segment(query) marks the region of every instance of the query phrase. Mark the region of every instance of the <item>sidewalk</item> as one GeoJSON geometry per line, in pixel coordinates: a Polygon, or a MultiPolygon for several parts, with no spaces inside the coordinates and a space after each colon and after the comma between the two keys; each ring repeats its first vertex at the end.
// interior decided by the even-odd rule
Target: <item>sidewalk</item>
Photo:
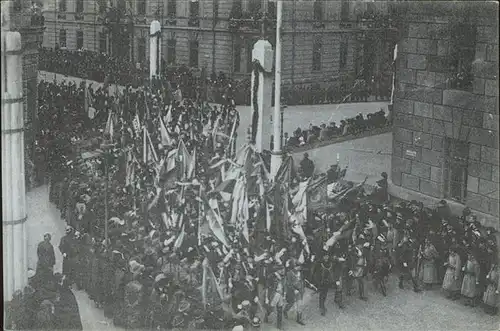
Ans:
{"type": "MultiPolygon", "coordinates": [[[[47,185],[32,189],[27,195],[28,220],[27,224],[28,252],[28,267],[36,271],[37,255],[37,246],[39,242],[43,240],[43,235],[47,232],[51,234],[56,258],[56,264],[54,268],[54,272],[62,272],[62,256],[58,248],[59,243],[61,238],[64,234],[66,225],[65,221],[61,219],[60,214],[55,205],[49,202],[49,189],[47,185]]],[[[123,330],[114,326],[111,320],[105,317],[102,309],[97,309],[84,291],[72,290],[78,303],[82,324],[84,330],[94,331],[123,330]]]]}

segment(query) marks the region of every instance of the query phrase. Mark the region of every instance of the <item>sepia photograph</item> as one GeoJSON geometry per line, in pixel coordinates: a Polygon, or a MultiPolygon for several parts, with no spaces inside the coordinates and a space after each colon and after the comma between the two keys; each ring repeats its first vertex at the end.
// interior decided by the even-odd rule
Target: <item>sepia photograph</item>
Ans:
{"type": "Polygon", "coordinates": [[[499,94],[499,1],[314,0],[1,0],[1,109],[3,330],[90,331],[220,330],[225,331],[500,331],[499,94]]]}

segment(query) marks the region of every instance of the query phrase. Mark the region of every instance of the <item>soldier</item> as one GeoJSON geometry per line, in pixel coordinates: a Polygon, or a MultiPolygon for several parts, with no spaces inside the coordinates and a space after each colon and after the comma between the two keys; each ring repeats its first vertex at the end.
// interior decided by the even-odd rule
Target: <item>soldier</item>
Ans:
{"type": "Polygon", "coordinates": [[[334,248],[336,248],[335,252],[333,256],[333,279],[334,283],[333,284],[335,291],[335,296],[334,300],[340,309],[344,309],[343,298],[343,278],[345,270],[346,260],[345,256],[340,250],[340,245],[337,243],[334,248]]]}
{"type": "Polygon", "coordinates": [[[410,278],[413,284],[414,290],[416,292],[420,292],[417,282],[412,273],[415,267],[414,262],[414,256],[413,258],[414,251],[412,245],[412,241],[406,233],[402,240],[398,245],[399,253],[399,266],[400,270],[399,281],[399,288],[404,290],[404,281],[406,277],[410,278]]]}
{"type": "Polygon", "coordinates": [[[297,309],[297,313],[296,322],[301,325],[305,325],[305,324],[302,318],[302,314],[300,310],[301,309],[300,305],[302,300],[305,288],[300,265],[296,265],[295,259],[291,259],[289,262],[289,269],[286,274],[286,300],[287,302],[284,308],[284,314],[285,318],[288,318],[288,312],[292,307],[295,303],[297,309]]]}
{"type": "Polygon", "coordinates": [[[319,294],[319,308],[323,317],[326,313],[325,303],[327,296],[328,290],[333,282],[333,264],[328,253],[324,252],[322,258],[318,260],[315,264],[312,269],[312,276],[318,288],[319,294]]]}

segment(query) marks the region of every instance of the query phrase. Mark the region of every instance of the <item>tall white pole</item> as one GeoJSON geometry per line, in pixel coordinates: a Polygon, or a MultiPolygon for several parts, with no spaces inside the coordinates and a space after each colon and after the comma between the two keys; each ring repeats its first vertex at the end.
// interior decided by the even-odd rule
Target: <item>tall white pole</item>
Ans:
{"type": "Polygon", "coordinates": [[[281,63],[282,59],[281,55],[282,51],[281,38],[283,0],[277,0],[277,12],[276,35],[275,72],[275,92],[273,120],[273,147],[271,162],[271,176],[275,176],[278,171],[281,164],[282,141],[281,140],[281,89],[281,63]]]}

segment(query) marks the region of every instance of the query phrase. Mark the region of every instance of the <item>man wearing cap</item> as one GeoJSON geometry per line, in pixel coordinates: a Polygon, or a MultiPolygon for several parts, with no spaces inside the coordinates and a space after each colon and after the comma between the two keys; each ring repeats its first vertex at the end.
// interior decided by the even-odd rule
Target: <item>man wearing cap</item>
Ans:
{"type": "Polygon", "coordinates": [[[296,322],[301,325],[305,325],[305,324],[302,318],[302,314],[300,305],[303,298],[305,288],[304,285],[304,280],[301,272],[300,265],[297,265],[295,259],[291,259],[289,262],[288,270],[286,274],[286,300],[287,302],[284,308],[284,315],[287,319],[288,312],[295,303],[297,312],[296,322]]]}
{"type": "Polygon", "coordinates": [[[325,316],[326,312],[325,302],[327,297],[328,290],[333,282],[333,264],[328,253],[324,251],[322,258],[317,261],[314,265],[312,269],[312,277],[318,288],[319,296],[319,308],[322,316],[325,316]]]}

